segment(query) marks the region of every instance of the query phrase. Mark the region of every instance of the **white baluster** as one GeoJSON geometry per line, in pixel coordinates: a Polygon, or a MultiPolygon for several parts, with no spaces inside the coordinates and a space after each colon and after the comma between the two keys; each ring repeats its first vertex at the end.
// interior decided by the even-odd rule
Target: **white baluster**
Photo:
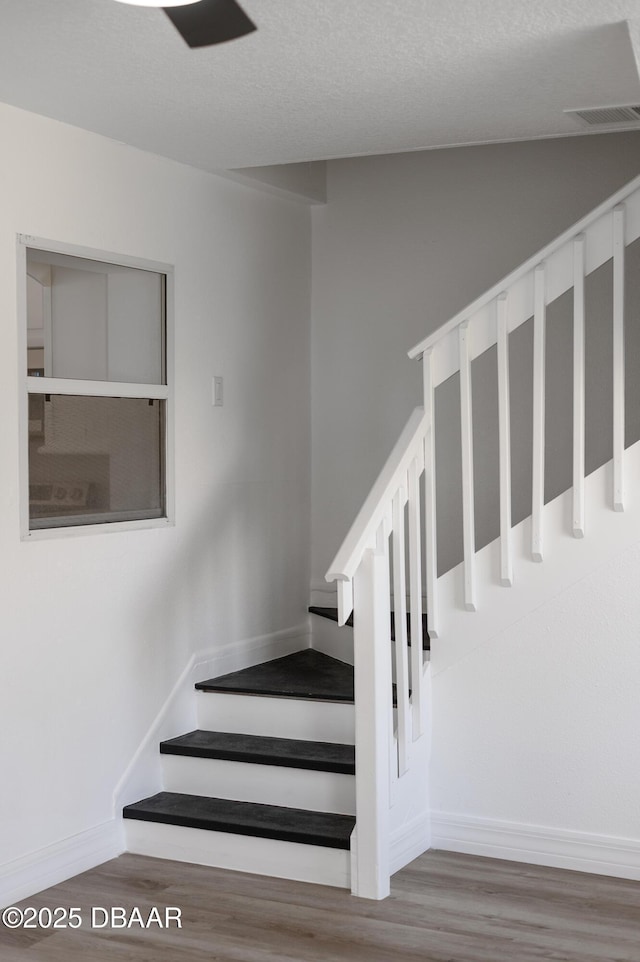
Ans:
{"type": "Polygon", "coordinates": [[[338,580],[337,585],[338,613],[338,625],[343,626],[346,622],[353,609],[353,585],[352,581],[338,580]]]}
{"type": "Polygon", "coordinates": [[[533,467],[532,478],[532,536],[531,553],[534,561],[543,561],[543,522],[545,459],[545,337],[546,315],[545,288],[545,269],[543,263],[534,268],[534,323],[533,346],[533,450],[532,463],[533,467]]]}
{"type": "Polygon", "coordinates": [[[585,531],[585,405],[585,297],[584,293],[585,261],[585,235],[581,234],[575,238],[573,245],[574,261],[573,362],[573,513],[572,524],[574,537],[583,538],[585,531]]]}
{"type": "Polygon", "coordinates": [[[423,355],[422,362],[423,366],[424,408],[430,424],[425,440],[425,478],[424,487],[425,509],[425,554],[426,576],[426,600],[428,631],[431,639],[436,639],[438,635],[437,563],[436,487],[435,464],[435,418],[434,395],[433,366],[432,351],[430,350],[423,355]]]}
{"type": "Polygon", "coordinates": [[[408,476],[409,494],[408,522],[409,526],[409,556],[411,647],[412,728],[413,741],[423,734],[423,650],[422,605],[421,548],[421,526],[419,490],[419,478],[422,466],[416,458],[411,463],[408,476]]]}
{"type": "MultiPolygon", "coordinates": [[[[381,709],[387,714],[388,746],[389,805],[391,809],[396,802],[398,781],[398,741],[395,729],[395,722],[392,689],[381,709]]],[[[390,582],[390,539],[393,521],[393,506],[391,502],[376,533],[376,553],[382,556],[384,569],[387,581],[387,598],[391,598],[392,586],[390,582]]],[[[390,683],[393,679],[393,660],[391,634],[391,609],[390,600],[387,606],[386,634],[384,638],[388,653],[387,659],[390,683]]]]}
{"type": "Polygon", "coordinates": [[[501,585],[512,586],[513,582],[511,515],[511,456],[510,433],[510,391],[509,368],[508,313],[508,296],[506,292],[499,295],[497,302],[497,356],[498,378],[499,428],[500,519],[501,585]]]}
{"type": "Polygon", "coordinates": [[[393,573],[394,595],[395,657],[397,699],[398,765],[398,773],[401,777],[409,768],[409,747],[411,739],[411,723],[409,693],[408,642],[407,633],[405,556],[405,502],[404,491],[400,490],[393,498],[393,573]]]}
{"type": "Polygon", "coordinates": [[[473,471],[472,406],[468,321],[464,321],[458,328],[459,340],[461,429],[463,522],[464,578],[464,590],[465,608],[469,611],[476,611],[475,558],[474,484],[473,471]]]}
{"type": "Polygon", "coordinates": [[[392,734],[390,723],[392,693],[390,639],[389,573],[388,556],[384,550],[366,549],[354,578],[354,674],[357,759],[356,774],[356,811],[357,833],[355,885],[352,889],[354,895],[374,899],[386,898],[390,890],[389,841],[389,744],[392,734]]]}
{"type": "Polygon", "coordinates": [[[625,365],[624,318],[625,209],[623,205],[617,205],[613,212],[613,507],[615,511],[623,511],[625,496],[624,473],[625,422],[625,365]]]}

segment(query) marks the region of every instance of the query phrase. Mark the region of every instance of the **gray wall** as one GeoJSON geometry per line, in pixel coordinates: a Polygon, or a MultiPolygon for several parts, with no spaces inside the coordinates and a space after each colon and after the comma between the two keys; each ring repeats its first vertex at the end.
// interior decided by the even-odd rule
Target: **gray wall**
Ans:
{"type": "MultiPolygon", "coordinates": [[[[533,253],[640,172],[640,138],[636,132],[333,161],[328,164],[328,205],[313,210],[312,354],[312,587],[319,588],[330,562],[414,405],[421,403],[421,365],[407,358],[406,351],[533,253]]],[[[571,476],[571,294],[549,306],[547,352],[547,500],[568,487],[571,476]]],[[[587,471],[608,459],[610,450],[611,268],[606,264],[587,284],[587,360],[588,406],[587,471]]],[[[458,377],[438,388],[436,402],[439,567],[442,572],[461,560],[461,506],[458,377]]],[[[477,536],[479,547],[497,535],[497,394],[494,351],[489,351],[473,363],[477,536]]],[[[511,336],[514,522],[529,514],[531,459],[531,325],[529,321],[511,336]]],[[[639,311],[629,310],[628,372],[633,375],[640,350],[636,326],[631,323],[639,311]]],[[[633,376],[628,377],[629,413],[640,410],[633,376]]],[[[633,413],[628,430],[629,440],[640,436],[639,420],[633,413]]],[[[630,267],[639,255],[630,251],[630,267]]]]}

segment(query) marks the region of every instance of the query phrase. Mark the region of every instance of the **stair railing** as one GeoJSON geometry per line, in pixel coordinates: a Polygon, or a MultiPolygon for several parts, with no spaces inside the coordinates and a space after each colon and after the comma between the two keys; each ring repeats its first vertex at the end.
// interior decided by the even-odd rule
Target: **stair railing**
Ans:
{"type": "Polygon", "coordinates": [[[613,264],[613,475],[611,506],[616,511],[624,510],[625,490],[624,467],[624,277],[625,246],[640,237],[640,180],[639,176],[410,350],[409,356],[423,360],[424,407],[415,409],[325,578],[337,582],[340,625],[354,612],[354,653],[356,717],[356,837],[352,890],[358,895],[381,899],[389,892],[390,811],[398,785],[410,770],[412,744],[424,734],[425,683],[422,668],[422,554],[425,559],[426,604],[430,639],[438,638],[440,622],[437,569],[434,409],[434,388],[459,371],[461,428],[464,608],[474,612],[478,605],[476,581],[471,361],[493,346],[497,345],[500,512],[500,583],[513,585],[509,365],[509,334],[533,317],[533,434],[531,530],[531,558],[536,561],[544,560],[545,334],[547,305],[573,288],[573,535],[585,536],[585,277],[612,258],[613,264]],[[393,708],[390,623],[390,566],[395,618],[396,714],[393,708]],[[407,652],[407,583],[412,644],[410,664],[407,652]],[[420,510],[420,478],[424,475],[424,519],[420,510]]]}
{"type": "MultiPolygon", "coordinates": [[[[509,587],[513,582],[513,554],[511,534],[511,478],[509,362],[509,334],[533,317],[533,416],[531,558],[542,562],[544,551],[545,403],[545,348],[546,306],[573,287],[573,536],[585,536],[585,277],[612,258],[613,262],[613,473],[612,508],[618,512],[624,509],[624,267],[625,247],[640,236],[640,177],[636,178],[411,350],[408,356],[423,359],[426,406],[432,407],[435,387],[458,371],[460,376],[463,510],[464,605],[469,611],[477,610],[474,521],[473,422],[471,391],[471,360],[497,344],[498,378],[498,420],[500,499],[500,551],[501,583],[509,587]]],[[[436,604],[428,604],[430,635],[438,638],[437,577],[436,567],[427,565],[427,593],[436,604]]],[[[426,519],[427,528],[435,531],[435,498],[426,519]]],[[[435,464],[430,458],[427,468],[433,475],[435,464]]]]}
{"type": "MultiPolygon", "coordinates": [[[[415,408],[333,563],[326,580],[337,582],[339,623],[343,624],[354,611],[354,670],[356,737],[356,841],[352,866],[352,892],[367,898],[383,898],[389,893],[390,865],[390,808],[398,779],[406,775],[411,765],[412,745],[424,735],[425,699],[423,652],[420,479],[425,470],[425,451],[431,431],[431,416],[422,408],[415,408]],[[391,589],[393,590],[395,647],[391,641],[391,589]],[[392,648],[395,648],[395,698],[392,682],[392,648]],[[409,649],[407,607],[411,641],[409,649]]],[[[425,490],[432,490],[432,484],[426,481],[425,490]]]]}

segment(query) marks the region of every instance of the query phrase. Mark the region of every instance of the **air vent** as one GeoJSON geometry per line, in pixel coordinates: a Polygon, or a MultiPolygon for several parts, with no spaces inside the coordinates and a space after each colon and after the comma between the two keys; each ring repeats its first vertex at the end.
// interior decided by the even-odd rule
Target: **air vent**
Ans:
{"type": "Polygon", "coordinates": [[[640,126],[640,105],[614,105],[600,107],[565,110],[564,113],[575,118],[581,126],[590,128],[599,127],[640,126]]]}

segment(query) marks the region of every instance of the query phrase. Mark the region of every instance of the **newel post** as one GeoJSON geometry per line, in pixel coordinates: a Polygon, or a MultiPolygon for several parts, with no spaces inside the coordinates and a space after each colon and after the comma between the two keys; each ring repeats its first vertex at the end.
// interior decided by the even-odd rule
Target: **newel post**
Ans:
{"type": "Polygon", "coordinates": [[[352,891],[354,895],[372,899],[384,899],[390,892],[389,790],[390,780],[390,740],[392,732],[392,697],[389,568],[388,542],[381,529],[378,535],[376,549],[365,550],[354,580],[354,666],[356,745],[356,811],[357,837],[352,867],[352,891]]]}

